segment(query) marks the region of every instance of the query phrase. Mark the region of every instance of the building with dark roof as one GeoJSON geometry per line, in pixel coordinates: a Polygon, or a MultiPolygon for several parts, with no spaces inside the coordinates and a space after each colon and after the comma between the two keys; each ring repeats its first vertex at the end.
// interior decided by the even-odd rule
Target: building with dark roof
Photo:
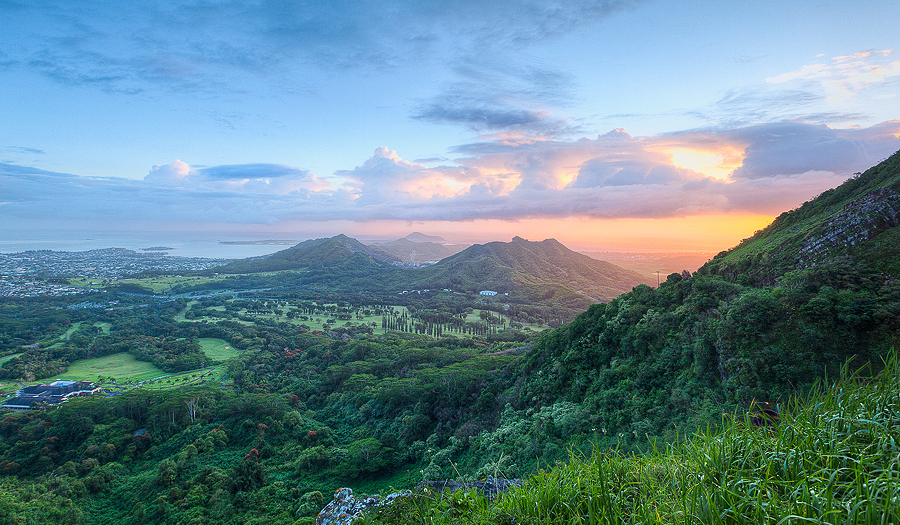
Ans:
{"type": "Polygon", "coordinates": [[[12,410],[27,410],[44,403],[51,404],[56,404],[66,401],[72,397],[90,395],[99,391],[98,387],[87,381],[73,381],[57,380],[52,383],[32,386],[23,388],[17,391],[15,398],[5,401],[0,407],[12,410]]]}

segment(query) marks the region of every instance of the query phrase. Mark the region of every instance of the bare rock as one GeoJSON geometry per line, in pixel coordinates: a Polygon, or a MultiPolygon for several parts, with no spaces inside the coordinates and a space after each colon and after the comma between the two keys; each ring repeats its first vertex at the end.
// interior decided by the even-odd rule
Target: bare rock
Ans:
{"type": "Polygon", "coordinates": [[[389,504],[398,497],[411,495],[410,491],[392,493],[383,498],[379,495],[374,495],[361,500],[354,498],[352,488],[341,488],[336,491],[333,500],[320,512],[314,525],[346,525],[372,508],[389,504]]]}

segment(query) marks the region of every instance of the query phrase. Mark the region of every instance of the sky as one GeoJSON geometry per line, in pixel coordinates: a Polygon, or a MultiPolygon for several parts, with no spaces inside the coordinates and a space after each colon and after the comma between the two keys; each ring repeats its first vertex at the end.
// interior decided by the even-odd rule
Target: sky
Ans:
{"type": "Polygon", "coordinates": [[[417,230],[461,242],[555,238],[573,248],[618,251],[719,251],[735,244],[778,216],[900,150],[900,3],[895,0],[850,1],[554,0],[220,1],[60,1],[0,0],[0,237],[75,236],[91,232],[161,232],[299,239],[345,234],[365,238],[397,238],[417,230]]]}

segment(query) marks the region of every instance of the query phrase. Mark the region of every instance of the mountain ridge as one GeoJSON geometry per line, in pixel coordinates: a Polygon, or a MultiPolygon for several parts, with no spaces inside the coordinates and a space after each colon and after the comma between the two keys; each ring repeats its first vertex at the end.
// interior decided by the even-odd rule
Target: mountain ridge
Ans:
{"type": "Polygon", "coordinates": [[[420,281],[424,284],[446,287],[462,287],[468,282],[481,283],[480,289],[508,292],[523,288],[532,288],[535,293],[546,293],[548,284],[561,285],[600,301],[608,300],[640,284],[650,284],[647,278],[637,273],[604,261],[597,260],[571,250],[553,238],[531,242],[517,235],[508,243],[498,241],[482,244],[476,244],[421,271],[426,277],[420,281]]]}
{"type": "Polygon", "coordinates": [[[289,248],[264,256],[236,261],[215,269],[221,273],[252,273],[287,270],[333,268],[360,269],[364,268],[383,269],[401,263],[400,259],[376,247],[368,246],[353,238],[340,234],[333,237],[307,240],[289,248]]]}
{"type": "Polygon", "coordinates": [[[370,245],[395,257],[404,263],[404,265],[417,266],[434,263],[457,253],[470,245],[450,243],[437,236],[429,236],[416,232],[405,237],[391,241],[370,245]]]}
{"type": "Polygon", "coordinates": [[[554,238],[532,242],[516,235],[510,242],[497,241],[473,245],[432,265],[418,268],[403,268],[400,259],[378,246],[368,246],[341,233],[334,237],[310,240],[267,256],[237,261],[206,272],[245,274],[289,270],[306,270],[318,272],[317,281],[321,286],[352,274],[354,287],[359,291],[394,293],[407,289],[447,289],[472,292],[488,290],[511,294],[511,300],[530,302],[545,301],[565,304],[566,308],[582,310],[595,302],[607,301],[641,284],[655,284],[655,280],[627,269],[572,251],[554,238]],[[387,284],[394,285],[396,289],[386,289],[387,284]]]}

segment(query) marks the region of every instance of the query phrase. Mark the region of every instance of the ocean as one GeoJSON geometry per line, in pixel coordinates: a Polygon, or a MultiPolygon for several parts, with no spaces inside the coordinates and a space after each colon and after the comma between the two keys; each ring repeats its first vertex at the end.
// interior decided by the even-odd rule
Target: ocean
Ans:
{"type": "Polygon", "coordinates": [[[75,251],[83,251],[106,248],[126,248],[142,253],[159,253],[144,250],[148,248],[162,247],[171,248],[163,251],[172,256],[237,259],[270,254],[287,248],[303,240],[294,240],[287,236],[279,236],[273,238],[285,242],[278,244],[225,244],[221,242],[263,241],[272,237],[255,237],[251,235],[212,233],[172,233],[163,232],[126,234],[120,233],[95,233],[66,236],[56,236],[51,233],[42,236],[14,239],[0,238],[0,253],[15,253],[32,250],[75,251]]]}

